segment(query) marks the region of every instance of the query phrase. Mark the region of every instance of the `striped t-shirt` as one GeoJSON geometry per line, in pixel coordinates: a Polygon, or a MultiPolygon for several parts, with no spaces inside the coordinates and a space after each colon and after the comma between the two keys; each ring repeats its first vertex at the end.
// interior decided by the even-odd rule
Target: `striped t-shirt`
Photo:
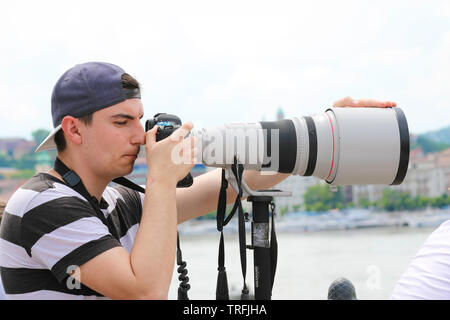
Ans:
{"type": "Polygon", "coordinates": [[[90,204],[85,198],[57,178],[45,173],[38,173],[17,190],[7,203],[0,227],[0,273],[7,299],[106,299],[102,295],[79,283],[69,276],[75,269],[99,254],[114,247],[122,246],[130,252],[134,241],[142,214],[143,194],[121,186],[106,187],[100,205],[102,211],[111,230],[115,230],[114,235],[109,232],[108,226],[104,224],[90,204]]]}

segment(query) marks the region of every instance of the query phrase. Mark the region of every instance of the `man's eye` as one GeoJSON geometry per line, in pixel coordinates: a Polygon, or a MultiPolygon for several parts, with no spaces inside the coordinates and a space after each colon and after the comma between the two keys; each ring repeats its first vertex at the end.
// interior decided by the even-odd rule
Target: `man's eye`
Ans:
{"type": "Polygon", "coordinates": [[[126,121],[121,121],[123,122],[115,122],[115,124],[121,125],[125,125],[126,123],[126,121]]]}

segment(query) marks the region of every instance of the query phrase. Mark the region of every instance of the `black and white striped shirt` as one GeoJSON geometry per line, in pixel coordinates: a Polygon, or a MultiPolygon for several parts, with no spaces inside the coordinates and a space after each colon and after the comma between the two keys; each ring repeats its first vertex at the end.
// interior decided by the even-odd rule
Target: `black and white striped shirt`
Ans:
{"type": "Polygon", "coordinates": [[[101,295],[68,276],[76,268],[103,252],[117,246],[122,246],[130,252],[135,238],[141,217],[144,196],[138,192],[121,186],[105,188],[100,205],[101,209],[111,227],[117,230],[116,237],[109,232],[108,226],[103,223],[87,200],[78,193],[58,179],[46,173],[41,173],[34,176],[16,191],[7,203],[0,228],[0,273],[7,299],[106,299],[101,295]]]}

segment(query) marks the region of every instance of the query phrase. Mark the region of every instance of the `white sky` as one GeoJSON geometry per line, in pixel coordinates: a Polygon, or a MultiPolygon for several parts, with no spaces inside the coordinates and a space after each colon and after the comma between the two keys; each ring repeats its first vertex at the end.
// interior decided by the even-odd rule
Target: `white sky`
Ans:
{"type": "Polygon", "coordinates": [[[145,119],[158,112],[175,113],[184,121],[191,120],[198,128],[232,122],[253,122],[273,119],[279,106],[283,108],[287,117],[302,116],[322,112],[336,100],[347,95],[357,98],[373,98],[396,101],[407,116],[410,132],[420,133],[450,125],[450,0],[412,1],[362,1],[279,1],[103,1],[40,1],[9,1],[0,3],[0,120],[0,137],[16,136],[31,138],[31,131],[41,127],[51,130],[50,97],[53,86],[62,73],[75,64],[88,61],[106,61],[119,65],[142,82],[145,119]]]}

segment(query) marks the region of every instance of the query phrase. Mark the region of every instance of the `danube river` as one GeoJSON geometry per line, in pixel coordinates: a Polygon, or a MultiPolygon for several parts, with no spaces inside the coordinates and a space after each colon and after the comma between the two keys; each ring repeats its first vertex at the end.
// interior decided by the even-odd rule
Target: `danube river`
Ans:
{"type": "MultiPolygon", "coordinates": [[[[436,227],[419,228],[415,227],[381,227],[345,230],[305,232],[278,232],[278,262],[272,297],[273,299],[308,300],[326,299],[329,285],[337,278],[345,277],[355,285],[357,298],[362,300],[389,299],[395,284],[423,242],[436,227]]],[[[215,299],[219,234],[207,233],[203,235],[180,234],[183,258],[187,263],[191,287],[188,293],[190,299],[202,299],[211,300],[215,299]]],[[[239,255],[239,246],[236,234],[225,234],[226,265],[231,298],[237,298],[242,287],[242,276],[239,255]]],[[[253,252],[247,249],[247,283],[253,293],[253,252]]],[[[169,294],[169,299],[177,299],[178,275],[175,270],[169,294]]],[[[251,243],[249,234],[246,243],[251,243]]]]}

